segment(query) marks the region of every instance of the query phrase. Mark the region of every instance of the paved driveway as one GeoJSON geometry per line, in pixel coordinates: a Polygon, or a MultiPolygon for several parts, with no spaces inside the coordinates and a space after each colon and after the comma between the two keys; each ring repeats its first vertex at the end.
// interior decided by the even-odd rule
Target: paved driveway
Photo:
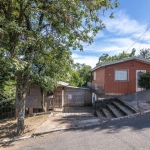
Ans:
{"type": "Polygon", "coordinates": [[[150,110],[150,89],[142,91],[136,93],[126,94],[119,97],[119,99],[120,99],[131,106],[138,111],[139,111],[139,107],[140,107],[140,111],[143,111],[141,112],[148,110],[150,110]]]}
{"type": "Polygon", "coordinates": [[[91,107],[64,107],[63,111],[60,113],[56,113],[55,116],[87,116],[91,117],[94,116],[93,113],[93,108],[91,107]]]}
{"type": "Polygon", "coordinates": [[[25,141],[21,141],[10,143],[7,148],[7,146],[0,147],[0,149],[25,150],[79,150],[77,149],[84,150],[150,150],[150,114],[134,118],[120,120],[116,121],[108,122],[103,124],[80,129],[67,131],[63,131],[51,133],[42,137],[38,137],[24,140],[25,141]]]}

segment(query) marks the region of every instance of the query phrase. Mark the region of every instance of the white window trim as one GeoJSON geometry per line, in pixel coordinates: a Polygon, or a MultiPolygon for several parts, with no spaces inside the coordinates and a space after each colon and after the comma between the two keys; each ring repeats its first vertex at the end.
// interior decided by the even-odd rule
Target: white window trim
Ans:
{"type": "Polygon", "coordinates": [[[94,73],[94,80],[96,80],[96,70],[94,73]]]}
{"type": "Polygon", "coordinates": [[[114,81],[129,81],[129,69],[115,69],[114,72],[114,81]],[[115,77],[115,72],[117,71],[127,71],[127,80],[116,80],[115,77]]]}

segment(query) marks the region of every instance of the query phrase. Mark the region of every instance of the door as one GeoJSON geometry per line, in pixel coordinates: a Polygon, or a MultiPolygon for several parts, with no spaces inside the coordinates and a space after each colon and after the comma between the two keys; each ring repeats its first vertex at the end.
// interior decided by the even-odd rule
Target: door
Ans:
{"type": "Polygon", "coordinates": [[[147,72],[145,71],[147,70],[136,70],[136,92],[144,90],[145,89],[141,88],[138,84],[138,81],[141,75],[147,72]]]}

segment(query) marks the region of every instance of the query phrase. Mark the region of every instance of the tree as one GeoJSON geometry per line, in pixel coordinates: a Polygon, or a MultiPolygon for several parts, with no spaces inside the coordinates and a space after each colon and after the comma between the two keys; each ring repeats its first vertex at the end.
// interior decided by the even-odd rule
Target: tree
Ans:
{"type": "MultiPolygon", "coordinates": [[[[93,1],[85,0],[71,0],[73,1],[65,0],[23,0],[25,1],[17,0],[0,0],[0,49],[3,53],[3,57],[7,57],[9,65],[14,71],[17,87],[17,96],[19,101],[19,105],[17,127],[17,133],[21,134],[24,129],[25,102],[26,93],[29,87],[32,82],[33,70],[32,72],[33,63],[35,59],[39,54],[43,57],[47,56],[53,49],[54,51],[56,47],[61,49],[68,50],[68,48],[84,50],[81,42],[85,42],[90,44],[93,42],[93,38],[99,30],[102,30],[105,26],[102,22],[97,12],[101,11],[103,12],[109,9],[113,9],[114,7],[118,7],[118,3],[114,0],[97,0],[93,1]]],[[[53,60],[57,59],[54,55],[53,60]]],[[[112,18],[112,14],[109,16],[112,18]]],[[[53,74],[53,72],[50,73],[53,74]]]]}
{"type": "Polygon", "coordinates": [[[77,86],[85,86],[88,84],[86,83],[90,81],[90,70],[92,69],[91,66],[83,64],[81,64],[81,68],[77,71],[79,72],[79,76],[81,79],[81,83],[77,86]]]}
{"type": "Polygon", "coordinates": [[[144,88],[145,89],[150,89],[150,72],[146,72],[148,73],[145,73],[141,75],[138,83],[140,87],[144,88]]]}
{"type": "Polygon", "coordinates": [[[4,55],[2,51],[0,51],[0,91],[1,93],[4,89],[5,83],[6,85],[6,81],[8,81],[11,74],[11,69],[9,67],[9,63],[7,62],[9,62],[8,58],[4,57],[4,55]]]}
{"type": "Polygon", "coordinates": [[[72,71],[71,73],[70,82],[69,80],[69,85],[74,86],[78,86],[80,84],[81,80],[77,71],[72,71]]]}
{"type": "Polygon", "coordinates": [[[150,59],[150,48],[147,48],[140,50],[140,54],[139,57],[145,58],[146,59],[150,59]]]}
{"type": "Polygon", "coordinates": [[[45,103],[44,92],[47,91],[47,92],[52,91],[56,88],[57,84],[58,81],[62,79],[65,80],[67,76],[67,74],[71,68],[72,59],[71,58],[71,53],[69,49],[68,50],[55,47],[57,48],[53,49],[50,53],[46,53],[49,55],[43,57],[43,56],[39,54],[34,60],[32,69],[33,71],[32,80],[33,78],[33,84],[36,84],[40,86],[41,95],[42,97],[41,101],[41,105],[44,111],[46,111],[45,103]],[[55,56],[55,60],[54,58],[55,56]]]}
{"type": "Polygon", "coordinates": [[[99,57],[99,60],[97,64],[95,65],[100,65],[104,63],[113,61],[118,60],[125,58],[131,57],[135,56],[136,49],[134,47],[131,52],[132,53],[128,53],[124,51],[121,53],[118,54],[120,55],[109,56],[109,54],[105,53],[99,57]]]}
{"type": "MultiPolygon", "coordinates": [[[[4,57],[3,52],[4,51],[0,51],[0,103],[3,102],[5,102],[11,99],[12,100],[13,98],[13,101],[15,96],[14,87],[16,85],[12,85],[10,81],[11,81],[12,75],[13,73],[11,68],[10,67],[8,61],[9,63],[9,59],[6,57],[4,57]],[[9,90],[10,88],[11,90],[11,91],[9,90]]],[[[13,83],[13,80],[12,81],[13,83]]]]}
{"type": "Polygon", "coordinates": [[[86,83],[90,81],[90,70],[92,69],[91,66],[85,65],[86,64],[75,63],[77,64],[73,64],[72,67],[71,75],[69,84],[73,86],[79,86],[77,87],[85,86],[88,84],[86,83]]]}

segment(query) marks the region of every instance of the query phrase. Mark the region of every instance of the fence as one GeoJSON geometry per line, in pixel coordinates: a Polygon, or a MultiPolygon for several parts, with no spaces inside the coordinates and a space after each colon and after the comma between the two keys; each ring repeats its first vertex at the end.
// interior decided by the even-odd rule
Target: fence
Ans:
{"type": "MultiPolygon", "coordinates": [[[[14,118],[18,117],[16,115],[16,109],[15,104],[10,101],[3,101],[5,102],[1,102],[0,105],[0,120],[3,119],[14,118]]],[[[29,114],[29,110],[27,107],[25,110],[25,116],[28,116],[29,114]]],[[[37,111],[36,109],[35,112],[37,111]]]]}
{"type": "Polygon", "coordinates": [[[0,119],[12,118],[15,117],[15,107],[13,103],[11,102],[13,101],[4,101],[0,103],[0,119]]]}

